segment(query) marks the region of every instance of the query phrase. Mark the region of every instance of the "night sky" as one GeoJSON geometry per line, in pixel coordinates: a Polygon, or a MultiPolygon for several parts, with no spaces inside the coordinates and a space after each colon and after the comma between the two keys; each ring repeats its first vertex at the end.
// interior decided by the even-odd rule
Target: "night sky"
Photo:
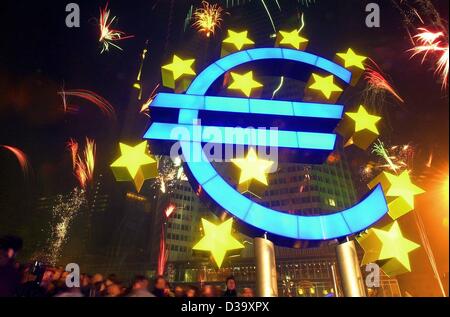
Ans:
{"type": "MultiPolygon", "coordinates": [[[[98,154],[97,165],[99,170],[109,174],[108,167],[117,153],[117,141],[127,138],[137,143],[150,121],[145,115],[138,119],[138,124],[132,132],[123,130],[123,126],[139,64],[139,57],[146,41],[149,40],[149,54],[143,70],[144,99],[160,80],[160,66],[175,52],[183,49],[178,43],[184,41],[199,41],[198,35],[190,27],[183,32],[184,19],[192,2],[196,5],[201,1],[175,0],[171,9],[171,0],[110,0],[112,14],[118,16],[116,27],[135,37],[119,43],[123,51],[115,50],[102,54],[98,39],[97,21],[99,8],[105,1],[75,1],[81,7],[81,27],[69,29],[65,25],[65,5],[71,1],[6,1],[0,2],[0,20],[2,24],[0,59],[0,144],[16,146],[28,155],[33,172],[29,179],[24,180],[17,162],[9,152],[0,150],[0,208],[7,208],[9,215],[14,214],[14,222],[20,221],[32,210],[34,199],[42,195],[53,195],[72,188],[77,184],[72,174],[70,156],[64,146],[69,137],[82,141],[86,135],[96,139],[98,154]],[[64,114],[61,99],[56,93],[63,87],[67,89],[86,89],[94,91],[107,99],[115,107],[118,117],[116,124],[103,116],[98,109],[86,102],[80,102],[80,111],[76,114],[64,114]]],[[[420,57],[411,59],[407,51],[411,45],[403,24],[402,17],[389,0],[375,1],[381,5],[381,29],[368,29],[364,24],[365,17],[364,6],[370,1],[352,0],[321,0],[304,9],[306,21],[305,33],[310,40],[309,51],[331,58],[335,52],[345,50],[349,47],[375,60],[389,77],[405,102],[402,106],[392,100],[387,107],[387,123],[381,127],[383,138],[388,144],[413,144],[416,148],[417,159],[414,164],[419,176],[429,155],[433,151],[433,176],[448,170],[448,90],[443,91],[433,72],[433,65],[427,61],[421,66],[420,57]]],[[[448,227],[442,228],[440,207],[430,207],[430,197],[418,199],[418,209],[422,211],[430,228],[440,228],[430,233],[444,271],[448,273],[448,227]],[[437,218],[426,217],[431,213],[440,214],[437,218]]],[[[251,36],[252,25],[246,25],[246,18],[225,17],[222,29],[211,39],[213,48],[219,47],[223,32],[229,27],[249,28],[251,36]]],[[[297,10],[296,0],[280,2],[284,15],[292,16],[297,10]]],[[[443,19],[448,20],[448,0],[433,1],[443,19]]],[[[359,95],[350,95],[346,104],[357,104],[359,95]]],[[[421,186],[431,188],[434,183],[422,180],[421,186]]],[[[0,222],[11,223],[11,219],[3,217],[0,210],[0,222]]],[[[283,27],[283,20],[275,19],[277,26],[283,27]]],[[[270,9],[276,11],[275,5],[268,0],[270,9]]],[[[195,58],[196,52],[190,52],[188,56],[195,58]]]]}

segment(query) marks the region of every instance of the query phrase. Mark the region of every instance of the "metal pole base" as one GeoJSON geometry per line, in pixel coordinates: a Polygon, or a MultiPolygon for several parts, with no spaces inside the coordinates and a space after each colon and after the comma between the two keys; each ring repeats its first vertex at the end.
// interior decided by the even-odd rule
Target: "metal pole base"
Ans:
{"type": "Polygon", "coordinates": [[[360,268],[359,262],[354,241],[349,241],[344,243],[340,244],[336,247],[337,258],[337,262],[339,270],[343,292],[345,297],[366,297],[364,281],[360,268]]]}
{"type": "Polygon", "coordinates": [[[272,242],[266,239],[262,238],[254,238],[254,245],[256,260],[256,295],[260,297],[278,297],[277,276],[276,267],[274,246],[272,242]]]}

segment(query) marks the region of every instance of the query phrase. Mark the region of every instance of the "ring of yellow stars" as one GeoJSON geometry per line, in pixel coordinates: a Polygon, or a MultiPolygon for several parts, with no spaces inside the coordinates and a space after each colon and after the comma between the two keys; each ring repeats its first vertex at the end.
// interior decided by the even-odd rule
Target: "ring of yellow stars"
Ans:
{"type": "Polygon", "coordinates": [[[388,276],[392,276],[409,272],[411,272],[409,253],[420,247],[420,245],[407,239],[403,236],[398,223],[396,221],[382,229],[372,228],[368,230],[369,231],[356,239],[364,250],[364,256],[362,261],[362,265],[378,261],[382,269],[388,276]]]}
{"type": "Polygon", "coordinates": [[[368,58],[366,57],[361,55],[357,55],[350,47],[346,53],[337,53],[336,55],[341,58],[344,62],[345,69],[354,66],[362,70],[366,70],[363,62],[368,58]]]}
{"type": "Polygon", "coordinates": [[[379,183],[381,183],[387,199],[389,209],[388,213],[393,220],[397,219],[414,209],[414,197],[425,192],[423,189],[412,183],[408,171],[403,171],[399,176],[386,172],[382,173],[369,183],[369,188],[372,188],[379,183]]]}
{"type": "Polygon", "coordinates": [[[175,55],[174,54],[172,63],[164,66],[162,66],[162,68],[170,71],[174,74],[173,75],[175,81],[183,75],[196,75],[195,71],[193,70],[192,66],[195,61],[195,59],[188,59],[184,60],[179,57],[175,55]]]}
{"type": "Polygon", "coordinates": [[[228,30],[228,37],[222,41],[224,42],[222,43],[228,43],[234,45],[237,50],[241,50],[245,45],[250,45],[255,44],[252,40],[248,38],[248,31],[237,32],[230,30],[228,30]]]}
{"type": "Polygon", "coordinates": [[[204,235],[202,239],[193,247],[193,250],[206,251],[210,251],[218,267],[220,268],[226,255],[227,251],[233,250],[240,249],[244,248],[244,245],[231,235],[232,228],[233,218],[231,218],[224,222],[218,225],[216,225],[203,218],[202,219],[202,224],[204,231],[204,235]]]}
{"type": "Polygon", "coordinates": [[[240,158],[232,159],[231,162],[237,166],[238,166],[241,171],[239,180],[239,184],[245,183],[247,181],[254,179],[265,185],[268,185],[267,177],[267,173],[274,163],[273,161],[267,160],[259,159],[254,149],[250,148],[246,158],[240,158]]]}
{"type": "Polygon", "coordinates": [[[279,33],[281,34],[282,38],[279,43],[279,44],[284,45],[288,45],[293,47],[298,50],[299,50],[302,45],[301,44],[309,42],[309,40],[299,35],[299,34],[298,30],[294,30],[290,32],[284,31],[280,31],[279,33]]]}
{"type": "Polygon", "coordinates": [[[370,115],[366,110],[363,105],[360,105],[360,106],[357,112],[347,112],[346,115],[352,119],[355,123],[355,132],[361,131],[364,130],[368,130],[378,135],[379,133],[376,123],[381,120],[381,117],[373,115],[370,115]]]}
{"type": "Polygon", "coordinates": [[[156,159],[147,153],[147,142],[145,141],[133,147],[123,143],[119,143],[121,154],[121,156],[115,161],[110,166],[117,181],[133,181],[136,189],[139,192],[143,184],[146,179],[155,178],[158,176],[158,164],[156,159]]]}
{"type": "Polygon", "coordinates": [[[250,97],[253,89],[263,87],[263,85],[255,80],[253,78],[253,71],[250,71],[242,75],[232,72],[230,73],[233,81],[228,87],[228,89],[233,90],[239,90],[243,93],[248,97],[250,97]]]}
{"type": "Polygon", "coordinates": [[[341,92],[344,90],[334,83],[334,76],[332,75],[323,77],[317,74],[313,73],[312,75],[314,80],[314,84],[313,82],[308,88],[313,90],[317,90],[321,92],[326,99],[330,99],[332,93],[335,92],[341,92]]]}

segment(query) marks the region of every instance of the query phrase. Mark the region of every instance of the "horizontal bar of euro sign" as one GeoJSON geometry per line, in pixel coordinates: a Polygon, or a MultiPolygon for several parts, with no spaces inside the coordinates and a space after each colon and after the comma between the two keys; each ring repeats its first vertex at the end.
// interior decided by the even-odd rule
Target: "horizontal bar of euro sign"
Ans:
{"type": "Polygon", "coordinates": [[[257,146],[275,147],[299,149],[324,150],[333,150],[335,145],[336,138],[336,134],[287,131],[274,129],[256,129],[250,128],[246,129],[242,128],[178,124],[154,122],[150,127],[144,136],[145,139],[156,140],[164,140],[178,142],[194,142],[218,144],[250,145],[257,146]]]}
{"type": "Polygon", "coordinates": [[[342,105],[313,103],[255,99],[191,95],[167,93],[159,93],[152,102],[149,107],[187,109],[205,111],[214,111],[251,114],[273,115],[297,117],[304,117],[330,119],[342,119],[344,106],[342,105]]]}

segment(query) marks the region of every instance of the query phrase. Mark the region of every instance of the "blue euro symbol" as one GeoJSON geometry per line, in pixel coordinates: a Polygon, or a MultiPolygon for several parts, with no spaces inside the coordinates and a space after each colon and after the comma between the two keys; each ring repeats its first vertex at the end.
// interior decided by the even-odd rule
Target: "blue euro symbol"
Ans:
{"type": "MultiPolygon", "coordinates": [[[[182,151],[197,153],[201,158],[203,154],[202,144],[211,140],[207,137],[213,129],[232,130],[236,128],[217,126],[200,126],[200,139],[196,141],[178,136],[174,136],[171,132],[174,128],[181,127],[189,129],[193,128],[193,122],[199,118],[200,113],[228,112],[237,115],[274,116],[289,118],[294,117],[299,120],[310,120],[328,123],[324,125],[328,131],[278,131],[277,147],[304,152],[312,151],[324,154],[332,151],[335,146],[336,136],[332,131],[343,114],[343,106],[339,105],[255,99],[220,97],[205,95],[212,84],[232,68],[251,62],[266,60],[279,60],[303,63],[320,70],[329,72],[347,84],[351,81],[352,73],[331,61],[307,52],[281,48],[257,48],[238,52],[227,56],[211,64],[194,79],[185,94],[159,93],[152,102],[150,109],[179,110],[177,123],[153,122],[144,136],[145,139],[156,141],[180,142],[182,151]]],[[[263,206],[241,194],[221,177],[210,162],[186,160],[187,172],[212,200],[244,224],[253,232],[259,234],[266,233],[273,239],[293,241],[302,240],[326,240],[344,237],[363,231],[381,219],[388,211],[386,200],[380,183],[358,203],[352,207],[335,213],[313,216],[292,215],[263,206]]],[[[262,137],[257,145],[270,146],[269,138],[262,137]]],[[[215,141],[225,144],[235,141],[224,138],[215,141]]],[[[314,125],[309,125],[309,129],[314,129],[314,125]]],[[[315,125],[323,126],[319,123],[315,125]]]]}

